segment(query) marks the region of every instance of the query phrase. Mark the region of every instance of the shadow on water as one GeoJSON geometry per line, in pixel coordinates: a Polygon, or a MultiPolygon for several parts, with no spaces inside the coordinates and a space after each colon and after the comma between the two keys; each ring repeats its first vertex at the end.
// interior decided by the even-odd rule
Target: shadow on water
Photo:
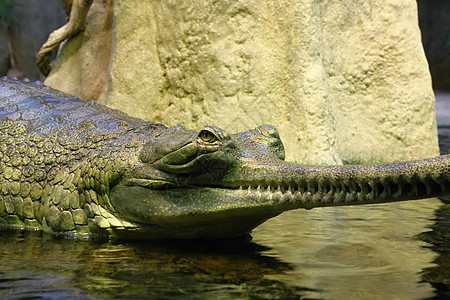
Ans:
{"type": "MultiPolygon", "coordinates": [[[[440,198],[444,204],[435,211],[435,215],[434,224],[429,228],[432,230],[420,234],[420,238],[429,244],[431,249],[436,253],[438,253],[438,257],[434,260],[435,266],[424,269],[423,276],[423,280],[430,283],[436,290],[436,294],[440,298],[450,299],[450,197],[440,198]]],[[[439,146],[441,154],[450,154],[450,126],[449,119],[450,103],[443,98],[439,101],[436,101],[436,108],[437,118],[440,125],[438,129],[439,135],[439,146]]]]}
{"type": "Polygon", "coordinates": [[[430,248],[435,252],[440,255],[434,260],[435,266],[424,269],[423,280],[430,283],[436,290],[436,294],[440,297],[450,299],[450,203],[449,199],[445,199],[446,204],[442,205],[436,212],[435,222],[431,227],[432,231],[425,232],[420,235],[421,239],[430,244],[430,248]]]}
{"type": "Polygon", "coordinates": [[[78,299],[122,298],[133,299],[139,298],[172,299],[186,298],[194,299],[214,298],[218,299],[237,298],[282,299],[296,299],[309,289],[287,285],[275,280],[268,279],[267,275],[280,274],[293,268],[287,263],[281,262],[277,258],[261,255],[262,251],[271,250],[245,239],[209,242],[193,241],[157,241],[122,243],[60,239],[34,232],[17,232],[8,231],[0,233],[0,298],[5,299],[58,299],[65,298],[78,299]]]}

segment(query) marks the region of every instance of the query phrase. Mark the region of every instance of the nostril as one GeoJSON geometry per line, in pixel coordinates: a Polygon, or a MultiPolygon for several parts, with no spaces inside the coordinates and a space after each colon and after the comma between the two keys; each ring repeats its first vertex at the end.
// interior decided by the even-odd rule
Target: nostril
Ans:
{"type": "Polygon", "coordinates": [[[261,134],[267,137],[270,137],[280,139],[280,136],[278,131],[274,126],[270,125],[263,125],[256,128],[261,134]]]}
{"type": "Polygon", "coordinates": [[[258,142],[265,144],[270,152],[276,155],[279,159],[284,160],[285,158],[285,150],[278,131],[274,126],[270,125],[263,125],[256,128],[256,132],[258,132],[263,138],[258,140],[260,141],[258,142]]]}
{"type": "Polygon", "coordinates": [[[277,145],[276,152],[277,157],[282,160],[285,160],[285,150],[283,145],[280,140],[280,143],[277,145]]]}

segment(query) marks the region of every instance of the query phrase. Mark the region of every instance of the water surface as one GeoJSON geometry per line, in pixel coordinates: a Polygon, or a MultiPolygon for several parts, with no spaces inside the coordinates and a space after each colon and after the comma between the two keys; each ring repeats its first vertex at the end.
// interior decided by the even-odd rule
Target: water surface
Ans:
{"type": "Polygon", "coordinates": [[[184,242],[151,241],[145,242],[108,242],[59,239],[33,232],[4,231],[0,233],[0,299],[59,299],[63,298],[80,299],[136,298],[147,299],[257,299],[298,299],[303,297],[325,299],[425,299],[445,294],[449,278],[449,246],[447,240],[450,215],[448,207],[436,198],[411,202],[354,207],[325,208],[287,212],[267,222],[255,230],[252,239],[202,242],[198,241],[184,242]]]}

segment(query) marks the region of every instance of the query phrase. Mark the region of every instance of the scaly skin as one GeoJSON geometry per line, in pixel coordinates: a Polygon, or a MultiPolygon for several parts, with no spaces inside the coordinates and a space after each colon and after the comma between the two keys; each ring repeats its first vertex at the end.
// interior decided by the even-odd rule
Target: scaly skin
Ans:
{"type": "Polygon", "coordinates": [[[229,134],[217,127],[207,127],[199,132],[184,129],[180,126],[172,128],[134,118],[91,101],[87,102],[37,83],[1,79],[0,87],[0,227],[8,227],[41,230],[59,235],[82,236],[96,234],[119,238],[222,238],[248,234],[252,229],[268,219],[290,209],[388,202],[448,195],[450,191],[449,173],[450,157],[445,155],[429,159],[399,163],[353,166],[302,166],[284,161],[284,148],[274,127],[266,125],[238,134],[229,134]]]}

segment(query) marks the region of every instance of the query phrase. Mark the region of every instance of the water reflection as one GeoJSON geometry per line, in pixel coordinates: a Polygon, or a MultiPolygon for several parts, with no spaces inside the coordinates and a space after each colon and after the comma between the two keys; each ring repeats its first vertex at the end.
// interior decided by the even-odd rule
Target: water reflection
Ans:
{"type": "Polygon", "coordinates": [[[46,235],[15,232],[2,232],[0,246],[0,298],[10,297],[14,299],[40,297],[60,299],[61,298],[150,298],[167,299],[183,297],[188,298],[241,298],[294,299],[309,289],[286,285],[279,281],[266,278],[272,274],[280,274],[293,268],[289,264],[272,257],[259,254],[270,249],[246,240],[239,240],[219,242],[169,242],[155,241],[143,243],[104,243],[55,239],[46,235]]]}
{"type": "Polygon", "coordinates": [[[59,239],[38,233],[7,231],[0,232],[0,298],[17,299],[40,297],[51,299],[69,298],[73,299],[138,298],[177,299],[181,297],[191,299],[298,299],[303,297],[321,299],[425,299],[445,294],[443,288],[449,277],[449,261],[448,226],[450,209],[437,199],[429,199],[411,202],[355,207],[314,209],[310,211],[300,210],[286,213],[267,222],[255,230],[252,239],[203,242],[196,241],[188,242],[149,241],[140,243],[124,242],[79,241],[59,239]]]}
{"type": "Polygon", "coordinates": [[[428,230],[433,223],[434,211],[442,205],[438,198],[411,202],[355,207],[315,209],[308,211],[294,211],[286,213],[269,224],[265,224],[256,230],[254,241],[265,245],[272,249],[261,253],[271,255],[291,264],[294,267],[283,274],[269,276],[290,285],[305,286],[313,290],[320,289],[320,292],[310,292],[307,297],[323,299],[422,299],[431,298],[436,295],[435,288],[429,283],[424,281],[422,277],[423,270],[435,266],[436,253],[429,249],[429,244],[421,240],[417,235],[428,230]]]}
{"type": "MultiPolygon", "coordinates": [[[[423,279],[426,281],[431,283],[436,289],[437,294],[443,298],[450,299],[450,204],[443,204],[436,212],[435,224],[433,224],[431,231],[426,232],[421,235],[422,239],[431,244],[430,248],[440,255],[434,260],[435,266],[424,269],[423,279]]],[[[447,202],[450,199],[446,199],[447,202]]]]}

